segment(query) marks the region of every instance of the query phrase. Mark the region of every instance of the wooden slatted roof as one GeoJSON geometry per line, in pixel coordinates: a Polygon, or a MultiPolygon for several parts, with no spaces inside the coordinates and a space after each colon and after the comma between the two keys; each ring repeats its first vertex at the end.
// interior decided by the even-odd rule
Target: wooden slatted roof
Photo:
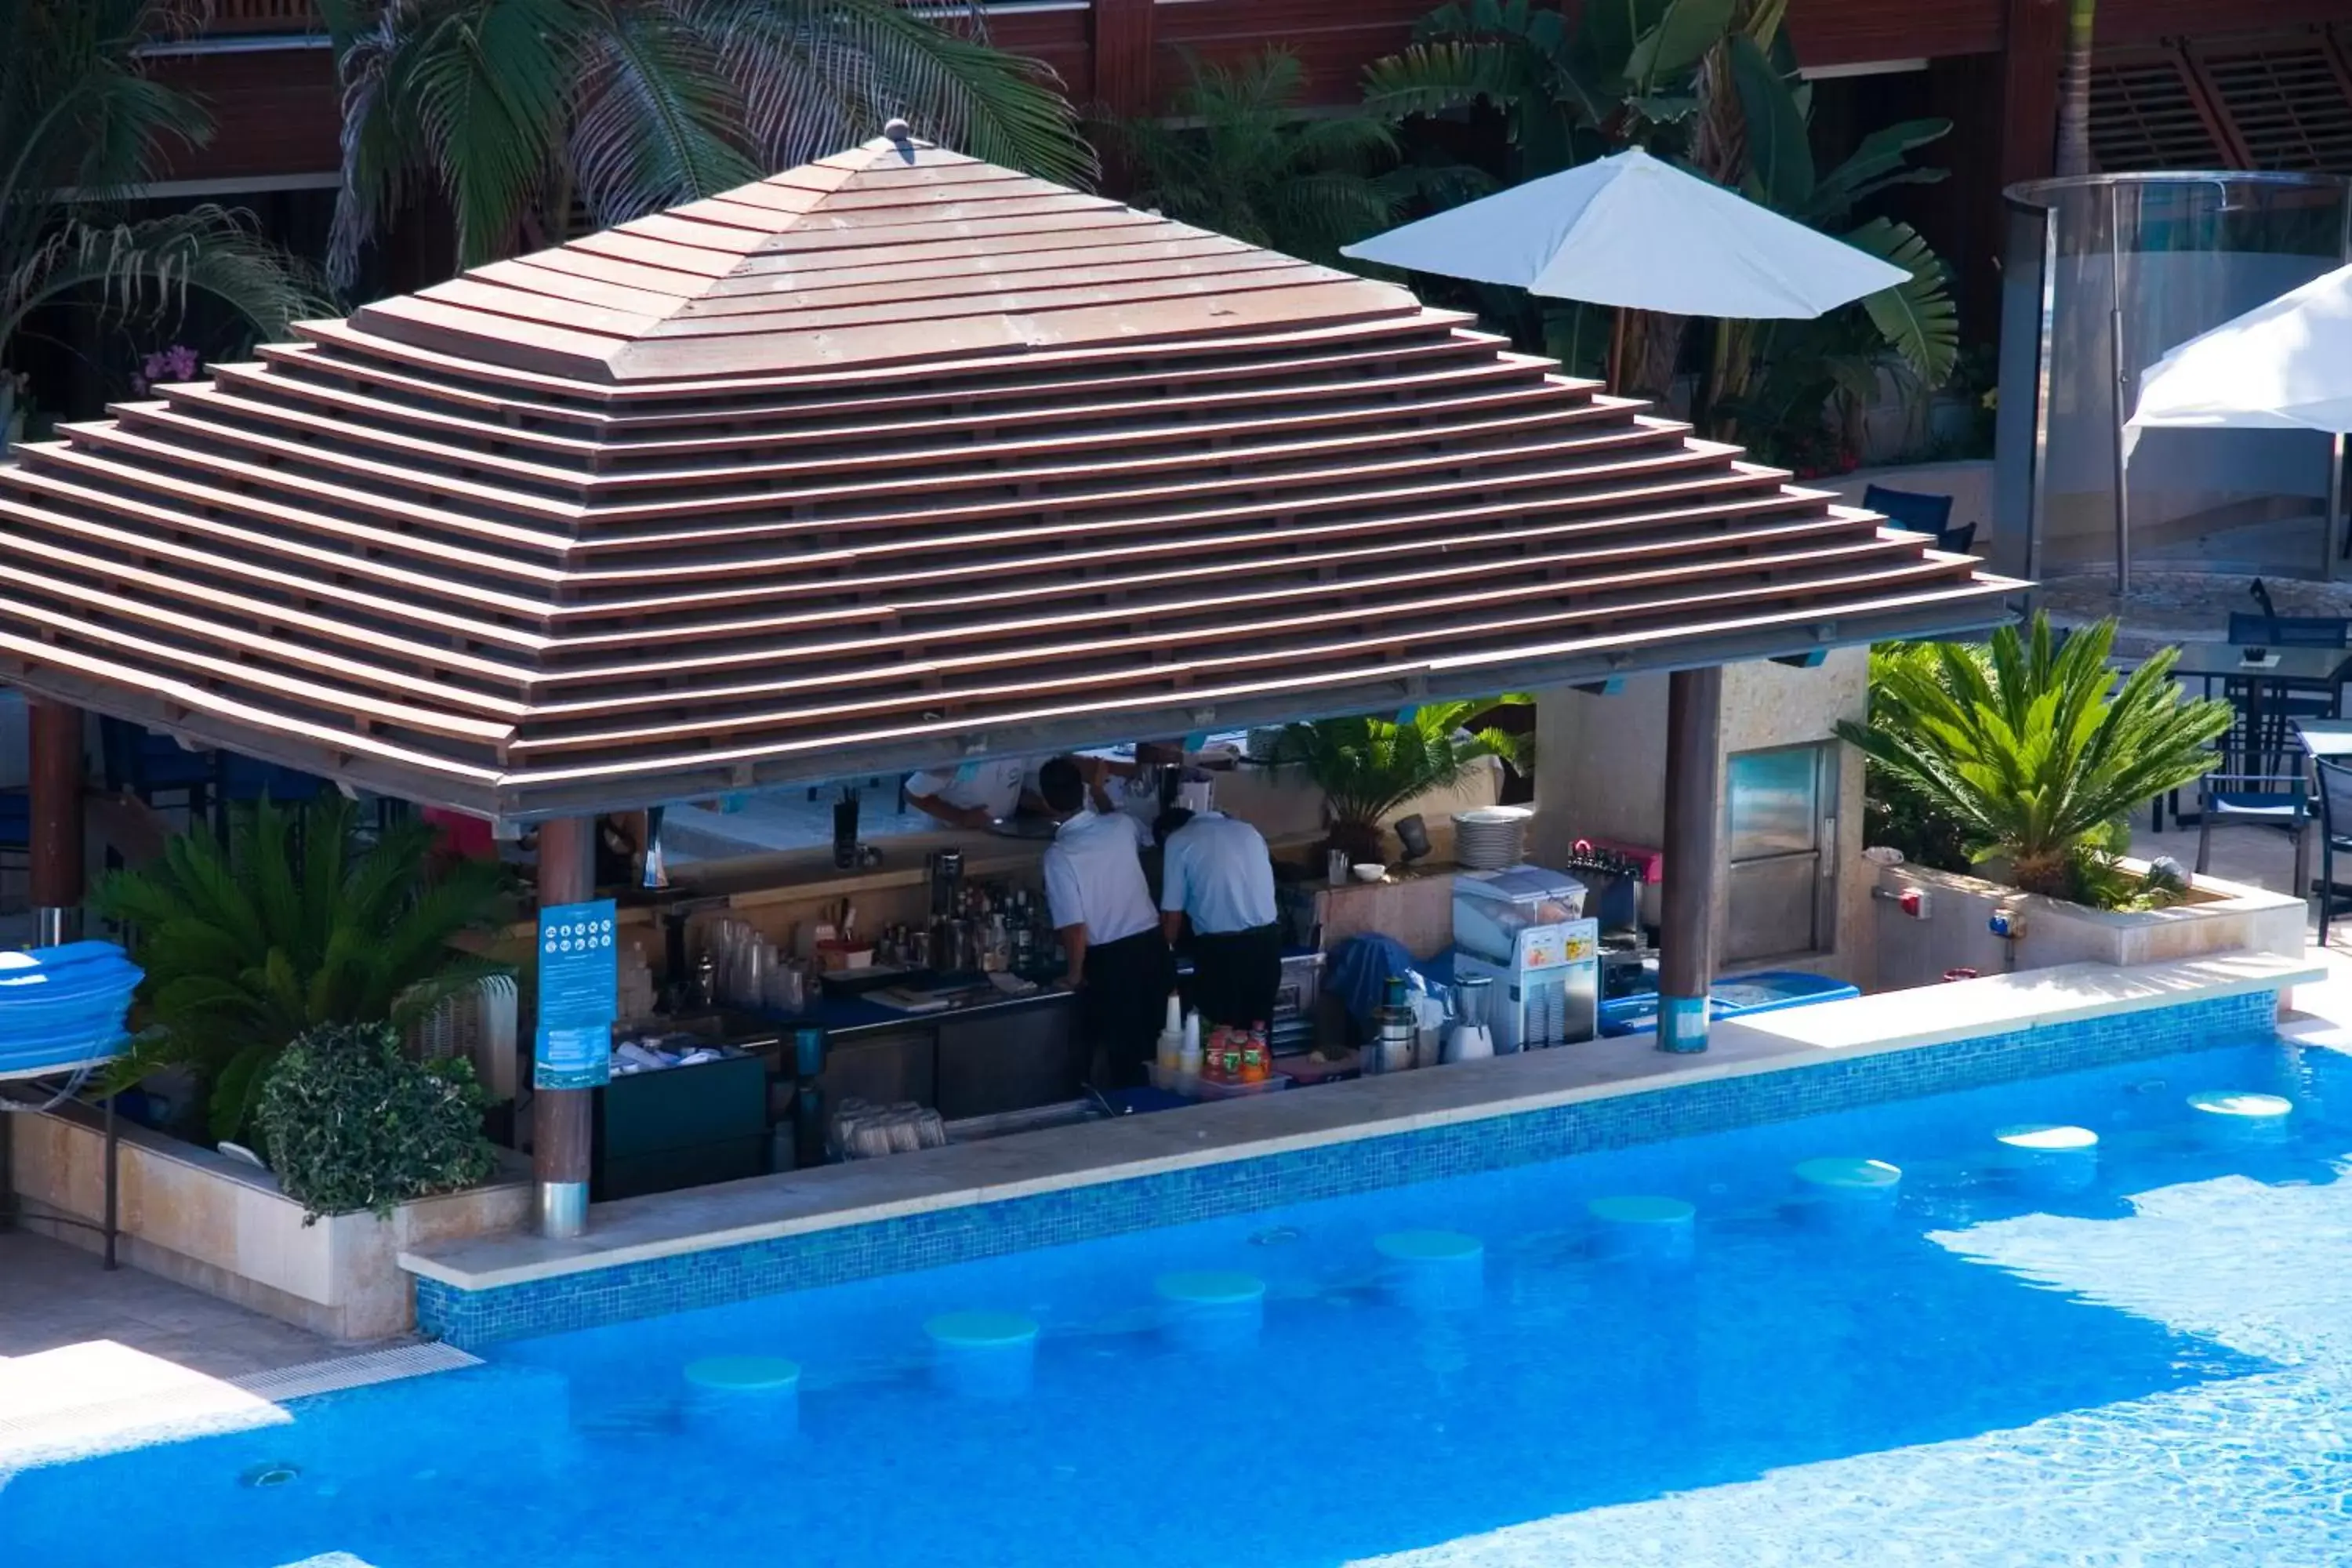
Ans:
{"type": "Polygon", "coordinates": [[[920,144],[882,141],[721,196],[375,305],[36,446],[0,477],[0,674],[36,691],[410,798],[513,817],[616,807],[967,755],[1277,721],[1990,624],[2010,585],[1623,400],[1384,284],[1330,271],[920,144]]]}

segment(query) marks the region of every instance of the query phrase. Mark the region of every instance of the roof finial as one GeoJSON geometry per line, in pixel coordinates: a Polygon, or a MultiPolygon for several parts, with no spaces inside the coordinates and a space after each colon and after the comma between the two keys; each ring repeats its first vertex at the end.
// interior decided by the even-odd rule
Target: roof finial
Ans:
{"type": "Polygon", "coordinates": [[[909,141],[911,134],[911,127],[904,118],[894,117],[886,122],[883,132],[885,138],[894,142],[903,144],[909,141]]]}

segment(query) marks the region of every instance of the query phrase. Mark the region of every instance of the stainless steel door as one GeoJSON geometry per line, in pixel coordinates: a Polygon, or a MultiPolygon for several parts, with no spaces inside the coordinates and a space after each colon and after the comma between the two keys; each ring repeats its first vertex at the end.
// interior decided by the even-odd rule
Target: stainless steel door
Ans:
{"type": "Polygon", "coordinates": [[[1832,743],[1738,753],[1728,758],[1727,787],[1729,871],[1724,961],[1727,964],[1822,951],[1832,945],[1836,796],[1836,749],[1832,743]]]}

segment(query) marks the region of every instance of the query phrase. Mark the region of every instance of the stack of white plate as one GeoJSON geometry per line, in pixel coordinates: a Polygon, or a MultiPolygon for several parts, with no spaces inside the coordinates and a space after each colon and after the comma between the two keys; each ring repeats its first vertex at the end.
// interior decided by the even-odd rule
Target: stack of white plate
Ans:
{"type": "Polygon", "coordinates": [[[1452,817],[1455,831],[1455,862],[1469,869],[1496,869],[1523,863],[1526,828],[1534,813],[1528,807],[1498,805],[1462,811],[1452,817]]]}

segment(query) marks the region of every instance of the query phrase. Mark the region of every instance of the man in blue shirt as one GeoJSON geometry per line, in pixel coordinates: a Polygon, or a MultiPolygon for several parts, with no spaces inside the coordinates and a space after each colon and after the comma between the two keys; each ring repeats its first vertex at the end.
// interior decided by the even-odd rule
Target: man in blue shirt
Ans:
{"type": "Polygon", "coordinates": [[[1193,1000],[1206,1024],[1249,1027],[1268,1023],[1281,979],[1281,946],[1270,852],[1263,837],[1249,823],[1209,810],[1191,816],[1168,834],[1164,845],[1160,927],[1172,945],[1189,922],[1194,963],[1193,1000]]]}

